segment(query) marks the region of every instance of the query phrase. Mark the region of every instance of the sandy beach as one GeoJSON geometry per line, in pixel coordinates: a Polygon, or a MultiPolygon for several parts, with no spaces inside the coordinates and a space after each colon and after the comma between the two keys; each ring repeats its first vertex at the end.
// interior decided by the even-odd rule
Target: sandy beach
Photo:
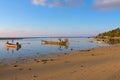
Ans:
{"type": "Polygon", "coordinates": [[[16,60],[16,63],[7,65],[0,65],[0,80],[119,80],[120,78],[120,44],[116,44],[118,45],[114,45],[106,47],[101,47],[93,49],[87,50],[81,50],[64,53],[66,55],[62,56],[58,56],[54,58],[43,59],[41,60],[38,58],[33,60],[33,61],[25,63],[18,63],[16,60]]]}

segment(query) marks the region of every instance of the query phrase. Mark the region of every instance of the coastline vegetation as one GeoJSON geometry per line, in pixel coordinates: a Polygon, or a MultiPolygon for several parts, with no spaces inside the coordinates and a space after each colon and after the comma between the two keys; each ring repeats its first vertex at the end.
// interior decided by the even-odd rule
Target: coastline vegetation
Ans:
{"type": "Polygon", "coordinates": [[[120,43],[120,28],[115,28],[117,29],[110,30],[110,31],[98,34],[95,38],[97,41],[100,41],[105,43],[114,44],[120,43]]]}

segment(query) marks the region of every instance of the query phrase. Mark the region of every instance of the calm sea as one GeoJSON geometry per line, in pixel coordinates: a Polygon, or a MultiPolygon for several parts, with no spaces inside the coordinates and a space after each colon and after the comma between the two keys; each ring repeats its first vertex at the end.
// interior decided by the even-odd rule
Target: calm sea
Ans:
{"type": "MultiPolygon", "coordinates": [[[[45,45],[41,44],[41,40],[50,40],[55,41],[59,38],[30,38],[28,39],[14,40],[14,43],[18,42],[21,43],[21,48],[18,49],[14,48],[6,48],[6,44],[5,44],[7,40],[0,40],[0,60],[7,59],[11,59],[20,57],[33,56],[37,55],[38,54],[48,54],[62,52],[68,52],[72,50],[72,51],[75,50],[82,50],[89,49],[102,46],[108,46],[108,44],[97,44],[96,42],[90,43],[87,41],[92,38],[68,38],[69,40],[69,44],[68,42],[67,46],[63,46],[51,45],[45,45]]],[[[9,42],[12,42],[10,39],[9,42]]]]}

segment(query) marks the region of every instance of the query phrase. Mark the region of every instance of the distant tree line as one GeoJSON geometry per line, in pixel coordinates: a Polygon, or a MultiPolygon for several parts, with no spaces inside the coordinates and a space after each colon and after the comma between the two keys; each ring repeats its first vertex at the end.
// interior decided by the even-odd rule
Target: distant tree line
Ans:
{"type": "Polygon", "coordinates": [[[98,34],[99,35],[95,37],[120,37],[120,28],[116,28],[116,29],[106,32],[98,34]]]}

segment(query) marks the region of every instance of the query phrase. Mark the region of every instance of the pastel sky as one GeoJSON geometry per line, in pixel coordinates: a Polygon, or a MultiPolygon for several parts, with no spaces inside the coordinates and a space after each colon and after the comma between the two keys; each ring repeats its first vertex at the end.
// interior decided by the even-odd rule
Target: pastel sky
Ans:
{"type": "Polygon", "coordinates": [[[33,37],[48,36],[85,36],[96,35],[102,32],[117,28],[118,27],[120,27],[120,0],[0,0],[0,37],[16,37],[29,36],[33,37]]]}

